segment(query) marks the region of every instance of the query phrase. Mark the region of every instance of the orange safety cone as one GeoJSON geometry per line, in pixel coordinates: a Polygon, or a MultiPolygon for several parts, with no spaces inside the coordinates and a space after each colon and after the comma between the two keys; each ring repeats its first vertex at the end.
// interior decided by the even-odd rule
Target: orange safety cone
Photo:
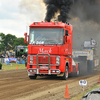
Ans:
{"type": "Polygon", "coordinates": [[[100,75],[99,77],[99,81],[98,81],[100,84],[100,75]]]}
{"type": "Polygon", "coordinates": [[[16,66],[16,70],[18,70],[18,66],[16,66]]]}
{"type": "Polygon", "coordinates": [[[65,94],[64,98],[70,98],[68,88],[67,84],[65,90],[65,94]]]}

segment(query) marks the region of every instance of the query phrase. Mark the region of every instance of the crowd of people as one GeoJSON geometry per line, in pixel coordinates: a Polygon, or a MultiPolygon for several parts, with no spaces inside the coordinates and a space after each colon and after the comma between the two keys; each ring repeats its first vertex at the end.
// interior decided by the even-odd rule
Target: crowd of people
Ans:
{"type": "Polygon", "coordinates": [[[5,59],[12,59],[12,63],[15,62],[13,63],[18,62],[16,63],[20,62],[18,63],[22,64],[22,62],[26,62],[27,61],[27,57],[23,55],[20,57],[10,56],[7,54],[0,54],[0,63],[4,63],[5,61],[5,59]],[[16,61],[13,61],[14,60],[16,61]]]}
{"type": "Polygon", "coordinates": [[[25,61],[27,61],[27,57],[23,55],[21,56],[23,57],[19,57],[18,56],[17,61],[22,62],[22,60],[25,61]]]}

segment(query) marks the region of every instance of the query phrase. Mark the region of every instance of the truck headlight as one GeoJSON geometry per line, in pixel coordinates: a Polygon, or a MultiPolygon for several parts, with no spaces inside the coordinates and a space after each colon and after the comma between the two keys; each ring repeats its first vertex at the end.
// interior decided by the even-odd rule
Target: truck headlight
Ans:
{"type": "Polygon", "coordinates": [[[33,56],[30,56],[30,60],[33,60],[33,56]]]}
{"type": "Polygon", "coordinates": [[[60,64],[60,62],[58,61],[56,61],[56,64],[60,64]]]}
{"type": "Polygon", "coordinates": [[[56,64],[60,64],[60,57],[56,57],[56,64]]]}
{"type": "Polygon", "coordinates": [[[59,61],[61,59],[58,57],[56,57],[56,61],[59,61]]]}
{"type": "Polygon", "coordinates": [[[33,62],[34,61],[30,61],[31,65],[33,62]]]}
{"type": "Polygon", "coordinates": [[[32,70],[29,71],[32,72],[32,70]]]}

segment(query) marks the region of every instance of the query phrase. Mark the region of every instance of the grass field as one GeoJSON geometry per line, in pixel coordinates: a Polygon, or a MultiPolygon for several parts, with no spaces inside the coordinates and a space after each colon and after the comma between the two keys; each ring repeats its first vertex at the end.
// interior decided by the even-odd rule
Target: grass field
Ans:
{"type": "MultiPolygon", "coordinates": [[[[80,93],[80,94],[76,96],[69,100],[81,100],[82,96],[83,98],[83,93],[82,93],[80,93]]],[[[86,94],[90,91],[92,91],[92,90],[100,87],[100,84],[98,84],[98,85],[90,88],[89,90],[85,91],[84,94],[86,94]]]]}
{"type": "Polygon", "coordinates": [[[25,67],[25,64],[21,64],[12,63],[8,64],[10,65],[2,64],[2,70],[0,70],[1,71],[12,70],[16,70],[16,67],[18,67],[18,69],[26,69],[28,67],[25,67]]]}

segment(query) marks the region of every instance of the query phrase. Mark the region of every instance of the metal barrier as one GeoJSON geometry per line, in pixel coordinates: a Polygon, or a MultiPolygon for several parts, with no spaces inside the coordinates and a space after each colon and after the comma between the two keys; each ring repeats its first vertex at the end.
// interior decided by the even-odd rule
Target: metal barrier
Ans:
{"type": "Polygon", "coordinates": [[[0,58],[0,63],[5,63],[5,58],[0,58]]]}

